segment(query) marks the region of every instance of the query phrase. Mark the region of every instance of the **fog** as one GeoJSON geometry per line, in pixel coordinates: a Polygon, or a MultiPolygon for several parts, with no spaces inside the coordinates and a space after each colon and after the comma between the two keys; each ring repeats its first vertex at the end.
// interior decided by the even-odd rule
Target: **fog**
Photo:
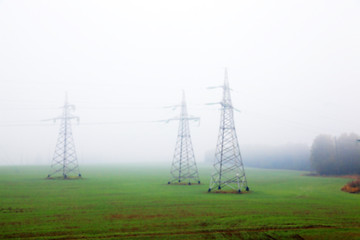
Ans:
{"type": "Polygon", "coordinates": [[[236,129],[246,168],[246,153],[259,146],[275,147],[290,144],[311,145],[316,136],[322,133],[336,135],[346,132],[360,133],[359,93],[360,81],[360,1],[339,1],[158,1],[135,0],[131,1],[10,1],[0,0],[0,164],[49,164],[56,144],[59,122],[43,121],[60,115],[66,91],[70,102],[77,106],[74,114],[80,117],[80,123],[73,122],[73,131],[80,164],[160,162],[170,164],[176,140],[178,123],[174,121],[166,124],[158,121],[179,115],[179,111],[163,107],[181,103],[181,89],[185,89],[189,114],[200,117],[202,121],[190,125],[193,145],[197,162],[204,162],[206,152],[215,150],[220,118],[218,107],[204,104],[220,101],[222,92],[218,89],[208,90],[207,87],[221,85],[224,78],[224,68],[228,68],[233,103],[241,112],[235,112],[236,129]]]}

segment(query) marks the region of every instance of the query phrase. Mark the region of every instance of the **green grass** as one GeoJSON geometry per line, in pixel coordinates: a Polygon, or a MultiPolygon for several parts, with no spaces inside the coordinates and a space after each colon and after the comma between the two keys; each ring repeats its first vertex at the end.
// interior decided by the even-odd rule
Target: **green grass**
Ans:
{"type": "Polygon", "coordinates": [[[339,178],[327,178],[300,176],[305,172],[274,170],[246,169],[251,194],[223,194],[207,193],[209,177],[212,169],[200,166],[200,175],[203,185],[167,185],[169,168],[156,166],[115,165],[106,167],[102,166],[82,166],[83,179],[70,181],[62,180],[46,180],[48,167],[0,167],[0,238],[31,239],[117,239],[121,238],[136,239],[360,239],[360,194],[351,194],[340,191],[341,187],[350,180],[339,178]]]}

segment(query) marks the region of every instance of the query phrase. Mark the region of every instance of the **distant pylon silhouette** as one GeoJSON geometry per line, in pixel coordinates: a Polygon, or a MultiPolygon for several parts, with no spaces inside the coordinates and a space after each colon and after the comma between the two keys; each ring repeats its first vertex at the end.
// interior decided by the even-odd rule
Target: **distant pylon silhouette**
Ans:
{"type": "Polygon", "coordinates": [[[187,108],[185,98],[185,94],[183,90],[182,102],[180,106],[181,108],[181,113],[179,118],[170,119],[167,121],[174,120],[179,120],[179,125],[177,138],[176,145],[171,168],[170,174],[170,178],[167,184],[186,184],[190,185],[195,183],[196,184],[200,184],[199,176],[192,145],[189,127],[189,120],[194,120],[198,122],[199,118],[193,117],[189,117],[187,112],[187,108]]]}
{"type": "Polygon", "coordinates": [[[232,104],[228,79],[227,69],[225,69],[225,74],[224,85],[220,87],[223,89],[223,98],[220,103],[221,107],[221,118],[219,132],[216,149],[214,165],[215,171],[211,177],[210,184],[208,191],[210,192],[214,189],[221,190],[228,188],[232,191],[236,191],[240,193],[242,191],[249,191],[249,187],[248,187],[241,155],[237,137],[235,127],[233,114],[234,108],[232,104]]]}
{"type": "Polygon", "coordinates": [[[79,118],[70,114],[75,108],[75,106],[68,103],[67,94],[65,98],[65,103],[63,107],[63,112],[61,116],[53,119],[54,121],[61,120],[60,129],[55,150],[51,166],[51,172],[48,176],[48,178],[64,178],[64,179],[77,177],[81,177],[79,168],[77,158],[73,136],[72,131],[71,124],[71,120],[75,119],[79,120],[79,118]]]}

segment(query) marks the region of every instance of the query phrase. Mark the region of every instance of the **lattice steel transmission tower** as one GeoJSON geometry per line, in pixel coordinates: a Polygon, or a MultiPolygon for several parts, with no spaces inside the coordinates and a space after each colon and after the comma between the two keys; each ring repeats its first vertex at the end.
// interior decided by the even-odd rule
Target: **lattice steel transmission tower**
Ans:
{"type": "Polygon", "coordinates": [[[76,116],[72,115],[71,111],[75,110],[75,106],[68,103],[67,94],[65,98],[65,103],[63,107],[63,111],[62,115],[58,117],[53,119],[54,121],[59,120],[61,121],[59,133],[55,150],[52,161],[50,174],[48,174],[48,178],[62,178],[66,179],[71,178],[80,178],[81,174],[79,169],[76,151],[72,131],[71,124],[71,120],[75,119],[78,120],[80,119],[76,116]]]}
{"type": "Polygon", "coordinates": [[[224,85],[219,88],[223,88],[223,100],[219,103],[221,106],[221,118],[219,132],[216,149],[214,165],[215,171],[211,177],[210,184],[208,191],[209,193],[214,189],[223,191],[224,188],[230,188],[230,191],[236,191],[240,193],[242,191],[249,191],[245,174],[244,167],[236,133],[233,113],[235,109],[232,104],[228,79],[227,69],[225,69],[225,74],[224,85]]]}
{"type": "Polygon", "coordinates": [[[167,120],[168,121],[175,120],[179,120],[179,125],[177,138],[175,150],[171,167],[170,174],[170,178],[167,184],[189,184],[187,185],[196,184],[200,184],[199,176],[192,145],[189,126],[189,120],[199,121],[199,118],[195,117],[188,116],[186,103],[185,98],[185,94],[183,90],[182,102],[181,105],[175,106],[173,107],[181,107],[181,112],[179,117],[167,120]]]}

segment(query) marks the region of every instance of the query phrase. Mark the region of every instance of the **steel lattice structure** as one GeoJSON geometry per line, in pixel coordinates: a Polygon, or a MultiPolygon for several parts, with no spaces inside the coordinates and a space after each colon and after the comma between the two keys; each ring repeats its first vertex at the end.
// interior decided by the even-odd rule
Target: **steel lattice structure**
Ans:
{"type": "Polygon", "coordinates": [[[71,120],[75,119],[79,120],[79,118],[70,113],[75,109],[75,106],[68,103],[66,95],[65,103],[63,107],[63,112],[61,116],[53,119],[54,121],[59,120],[61,121],[59,133],[55,150],[52,161],[51,168],[51,172],[48,176],[48,178],[64,178],[64,179],[77,177],[81,177],[80,171],[79,169],[76,151],[72,131],[71,124],[71,120]]]}
{"type": "Polygon", "coordinates": [[[183,90],[182,102],[180,106],[181,108],[181,113],[179,118],[170,119],[167,121],[174,120],[179,120],[179,125],[177,138],[176,145],[170,172],[170,178],[167,184],[186,184],[190,185],[195,183],[200,184],[199,176],[192,145],[189,126],[189,121],[192,120],[198,121],[200,118],[193,117],[189,117],[187,111],[187,107],[185,99],[185,94],[183,90]]]}
{"type": "Polygon", "coordinates": [[[227,70],[225,68],[225,74],[224,85],[220,87],[223,89],[223,98],[220,103],[221,107],[221,119],[215,155],[214,165],[215,171],[211,177],[210,184],[208,191],[210,192],[214,189],[218,190],[222,190],[226,187],[232,191],[236,191],[240,193],[242,191],[249,191],[245,174],[244,167],[236,133],[233,114],[234,110],[231,99],[227,70]]]}

